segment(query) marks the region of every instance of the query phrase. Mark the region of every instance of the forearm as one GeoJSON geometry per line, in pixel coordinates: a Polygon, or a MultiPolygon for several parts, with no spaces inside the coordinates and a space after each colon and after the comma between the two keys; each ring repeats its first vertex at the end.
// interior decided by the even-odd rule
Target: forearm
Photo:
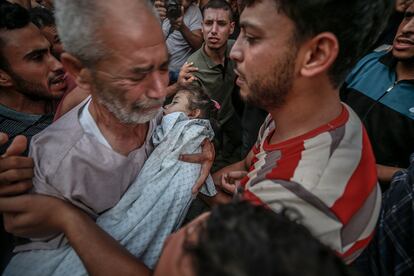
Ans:
{"type": "Polygon", "coordinates": [[[216,172],[212,175],[214,182],[217,186],[221,181],[221,176],[226,173],[228,173],[234,171],[248,171],[250,167],[254,155],[253,151],[250,151],[246,157],[242,160],[240,161],[225,167],[216,172]]]}
{"type": "Polygon", "coordinates": [[[391,181],[392,177],[397,171],[401,170],[401,168],[388,166],[377,164],[377,174],[378,178],[380,181],[389,182],[391,181]]]}
{"type": "Polygon", "coordinates": [[[150,271],[147,267],[131,254],[116,241],[92,221],[87,215],[72,207],[68,207],[65,211],[66,216],[65,221],[64,232],[70,243],[82,261],[90,275],[150,275],[150,271]]]}
{"type": "Polygon", "coordinates": [[[180,33],[181,32],[185,40],[186,40],[193,50],[197,50],[202,46],[203,40],[202,34],[201,31],[191,31],[184,23],[180,29],[180,33]]]}

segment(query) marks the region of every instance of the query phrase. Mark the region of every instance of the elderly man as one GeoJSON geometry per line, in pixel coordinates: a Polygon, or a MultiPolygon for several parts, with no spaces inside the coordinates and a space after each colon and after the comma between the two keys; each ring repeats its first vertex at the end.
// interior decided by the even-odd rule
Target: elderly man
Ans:
{"type": "MultiPolygon", "coordinates": [[[[67,52],[61,55],[61,59],[67,69],[76,81],[78,86],[90,92],[91,96],[33,140],[30,151],[35,163],[34,192],[51,195],[69,200],[95,218],[117,204],[132,184],[138,185],[137,178],[144,163],[154,149],[151,138],[160,115],[168,79],[168,55],[158,21],[152,10],[152,6],[144,1],[130,1],[121,5],[119,9],[112,11],[113,3],[96,4],[92,2],[76,1],[59,1],[57,5],[56,15],[59,31],[67,52]],[[104,15],[116,23],[100,24],[98,29],[99,17],[104,15]],[[146,40],[140,39],[145,35],[146,40]],[[148,34],[148,30],[154,30],[148,34]]],[[[151,266],[157,259],[163,240],[179,223],[179,217],[185,209],[177,205],[178,210],[171,204],[169,209],[176,210],[164,221],[171,221],[170,226],[154,224],[159,218],[165,215],[161,209],[149,210],[147,215],[154,218],[146,224],[149,231],[164,233],[158,237],[151,236],[151,242],[158,247],[139,254],[147,256],[147,265],[151,266]]],[[[62,237],[50,238],[46,241],[36,242],[17,247],[17,250],[54,249],[62,246],[62,237]]],[[[9,273],[12,273],[13,266],[18,267],[25,254],[20,254],[13,259],[9,273]]],[[[187,194],[191,199],[191,190],[193,183],[189,183],[187,194]]],[[[148,204],[143,196],[140,201],[143,205],[148,204]]],[[[167,192],[165,191],[159,197],[161,201],[167,192]]],[[[176,201],[185,199],[176,196],[176,201]]],[[[147,239],[141,234],[141,240],[147,239]]],[[[36,264],[45,265],[44,261],[36,264]]]]}

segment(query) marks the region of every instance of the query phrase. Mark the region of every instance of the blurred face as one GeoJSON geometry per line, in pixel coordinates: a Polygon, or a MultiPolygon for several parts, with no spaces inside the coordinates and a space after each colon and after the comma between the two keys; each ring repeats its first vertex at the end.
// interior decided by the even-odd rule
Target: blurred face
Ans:
{"type": "Polygon", "coordinates": [[[247,101],[268,111],[283,105],[287,95],[291,89],[294,79],[295,64],[297,49],[294,39],[294,35],[295,27],[293,22],[286,16],[278,12],[272,0],[264,0],[252,6],[246,7],[243,11],[240,20],[241,32],[235,44],[232,49],[230,56],[236,63],[236,67],[235,71],[237,76],[236,82],[240,89],[241,96],[247,101]]]}
{"type": "Polygon", "coordinates": [[[164,243],[164,247],[157,265],[154,272],[154,276],[161,276],[165,275],[176,276],[194,276],[195,274],[193,271],[191,257],[185,252],[183,247],[186,241],[193,243],[197,241],[199,232],[208,219],[209,213],[204,213],[188,224],[169,236],[164,243]]]}
{"type": "Polygon", "coordinates": [[[171,103],[165,106],[164,109],[164,114],[166,115],[170,114],[174,112],[184,112],[187,116],[191,112],[189,109],[189,94],[184,92],[178,92],[174,97],[171,103]]]}
{"type": "Polygon", "coordinates": [[[38,28],[32,24],[23,28],[9,31],[1,31],[0,34],[6,43],[2,50],[4,56],[6,57],[9,64],[9,69],[7,73],[11,76],[15,90],[31,98],[48,99],[57,99],[61,97],[66,90],[67,87],[62,66],[60,62],[51,54],[50,48],[50,44],[47,39],[43,36],[38,28]]]}
{"type": "Polygon", "coordinates": [[[403,61],[406,60],[414,60],[414,4],[412,4],[406,11],[404,18],[399,27],[395,38],[393,44],[393,50],[392,52],[395,58],[403,61]]]}
{"type": "Polygon", "coordinates": [[[57,30],[55,26],[46,26],[41,29],[42,34],[45,36],[52,46],[53,53],[54,53],[57,58],[60,58],[60,55],[64,52],[63,47],[63,46],[58,35],[57,30]]]}
{"type": "Polygon", "coordinates": [[[114,20],[118,23],[102,28],[102,40],[109,53],[106,58],[97,64],[92,71],[93,79],[92,95],[96,97],[99,103],[106,107],[120,122],[130,124],[141,124],[149,121],[158,113],[164,102],[168,80],[168,55],[160,25],[154,15],[144,11],[136,11],[141,15],[135,18],[124,17],[121,10],[119,16],[114,15],[114,20]]]}
{"type": "Polygon", "coordinates": [[[221,9],[215,9],[209,8],[204,11],[204,16],[202,28],[205,44],[208,48],[212,50],[219,49],[226,47],[228,38],[234,31],[234,22],[230,22],[230,15],[228,11],[221,9]]]}

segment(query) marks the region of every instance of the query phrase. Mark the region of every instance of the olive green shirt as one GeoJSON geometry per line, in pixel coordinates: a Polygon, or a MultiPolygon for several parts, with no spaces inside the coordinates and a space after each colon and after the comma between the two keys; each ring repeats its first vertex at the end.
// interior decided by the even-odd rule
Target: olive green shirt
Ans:
{"type": "Polygon", "coordinates": [[[193,62],[194,66],[198,68],[198,72],[193,72],[194,75],[198,80],[194,82],[201,86],[208,94],[212,99],[220,103],[221,107],[218,113],[218,120],[221,126],[228,121],[235,112],[232,102],[232,94],[235,84],[234,62],[229,57],[230,51],[235,41],[230,39],[227,43],[227,48],[225,54],[225,60],[224,65],[214,63],[207,55],[204,50],[205,44],[188,58],[188,62],[193,62]]]}

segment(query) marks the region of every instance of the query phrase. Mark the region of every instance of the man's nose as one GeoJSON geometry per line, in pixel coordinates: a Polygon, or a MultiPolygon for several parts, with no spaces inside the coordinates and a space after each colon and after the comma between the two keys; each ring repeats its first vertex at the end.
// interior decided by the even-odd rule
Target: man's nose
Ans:
{"type": "Polygon", "coordinates": [[[168,74],[163,73],[159,71],[155,71],[151,73],[151,77],[149,81],[151,82],[150,86],[151,86],[149,90],[148,89],[148,94],[147,96],[151,98],[158,99],[165,98],[166,96],[166,90],[168,83],[168,74]]]}

